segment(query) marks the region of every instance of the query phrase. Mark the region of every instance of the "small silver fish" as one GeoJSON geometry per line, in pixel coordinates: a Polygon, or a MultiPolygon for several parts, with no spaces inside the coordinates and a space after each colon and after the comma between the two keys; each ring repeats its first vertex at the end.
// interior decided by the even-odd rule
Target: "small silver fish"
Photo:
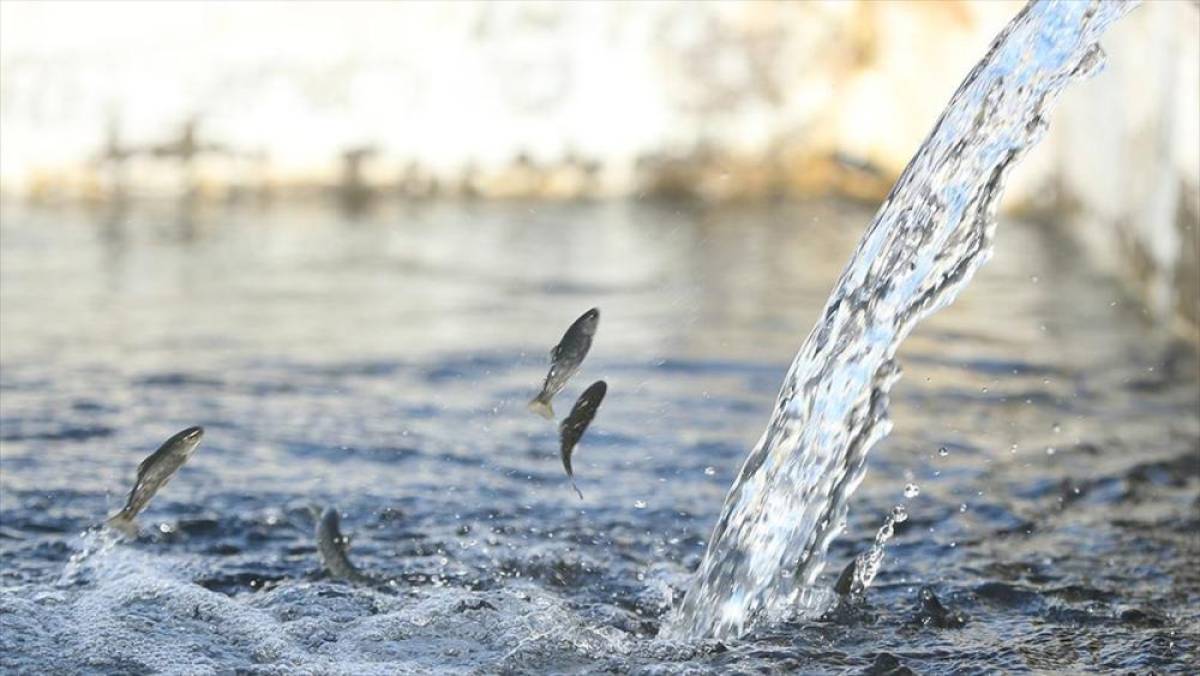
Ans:
{"type": "Polygon", "coordinates": [[[575,403],[570,413],[560,424],[561,457],[565,471],[570,479],[572,485],[582,501],[583,497],[575,482],[571,460],[574,448],[595,416],[607,390],[607,383],[601,379],[588,387],[575,403]]]}
{"type": "Polygon", "coordinates": [[[540,393],[529,404],[529,409],[548,419],[554,419],[554,413],[551,403],[552,398],[561,391],[567,382],[576,372],[589,351],[598,326],[599,316],[599,308],[591,308],[571,324],[560,341],[550,352],[551,364],[540,393]]]}
{"type": "Polygon", "coordinates": [[[350,561],[347,554],[349,538],[342,535],[340,528],[340,515],[336,508],[329,507],[324,510],[317,524],[316,533],[317,546],[323,565],[334,579],[344,580],[356,584],[372,584],[375,580],[360,572],[350,561]]]}
{"type": "Polygon", "coordinates": [[[204,434],[203,427],[195,426],[186,429],[172,436],[138,466],[136,480],[125,505],[118,513],[107,520],[106,525],[132,538],[137,536],[136,517],[147,505],[161,487],[168,483],[177,471],[191,456],[204,434]]]}

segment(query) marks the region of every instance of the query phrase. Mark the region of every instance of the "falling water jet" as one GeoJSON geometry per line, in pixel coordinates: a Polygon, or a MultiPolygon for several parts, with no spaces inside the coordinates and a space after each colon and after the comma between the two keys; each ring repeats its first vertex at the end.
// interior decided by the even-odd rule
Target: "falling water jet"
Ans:
{"type": "Polygon", "coordinates": [[[825,596],[811,591],[824,566],[826,551],[846,513],[848,498],[863,479],[868,450],[891,429],[887,413],[888,392],[900,373],[893,356],[904,338],[922,318],[949,304],[991,253],[995,209],[1008,171],[1044,134],[1050,106],[1068,82],[1094,74],[1103,64],[1103,54],[1096,42],[1105,29],[1137,4],[1124,2],[1034,0],[1013,19],[966,78],[877,213],[788,372],[766,431],[746,460],[728,495],[693,584],[664,627],[664,636],[678,638],[739,636],[760,622],[790,616],[820,614],[825,596]]]}

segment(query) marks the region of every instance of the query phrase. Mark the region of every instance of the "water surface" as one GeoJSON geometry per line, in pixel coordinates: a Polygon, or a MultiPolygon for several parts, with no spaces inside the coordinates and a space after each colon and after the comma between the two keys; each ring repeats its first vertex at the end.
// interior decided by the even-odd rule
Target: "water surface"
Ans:
{"type": "Polygon", "coordinates": [[[873,210],[833,203],[760,205],[705,209],[673,204],[605,203],[550,206],[516,204],[387,206],[353,216],[315,207],[188,210],[166,205],[99,213],[4,206],[0,221],[0,663],[5,669],[113,672],[245,670],[250,673],[606,670],[684,672],[764,669],[843,673],[902,664],[918,671],[1133,669],[1187,672],[1196,662],[1200,611],[1200,389],[1195,358],[1145,325],[1141,311],[1050,228],[1003,220],[992,261],[950,307],[921,325],[898,353],[906,375],[892,391],[893,433],[877,447],[820,584],[830,585],[844,564],[869,545],[893,504],[908,505],[862,613],[855,617],[779,624],[736,642],[661,640],[656,634],[699,563],[728,486],[764,426],[799,339],[811,328],[873,210]],[[560,415],[591,381],[607,379],[610,393],[573,459],[584,502],[570,488],[559,462],[555,428],[524,408],[545,375],[547,352],[571,320],[593,305],[604,313],[592,354],[557,401],[560,415]],[[208,429],[198,452],[142,515],[142,538],[68,562],[96,540],[79,535],[122,503],[137,464],[171,433],[195,423],[208,429]],[[310,506],[339,506],[356,566],[395,583],[377,591],[328,581],[319,572],[310,506]],[[946,629],[920,623],[918,592],[926,585],[969,621],[946,629]]]}

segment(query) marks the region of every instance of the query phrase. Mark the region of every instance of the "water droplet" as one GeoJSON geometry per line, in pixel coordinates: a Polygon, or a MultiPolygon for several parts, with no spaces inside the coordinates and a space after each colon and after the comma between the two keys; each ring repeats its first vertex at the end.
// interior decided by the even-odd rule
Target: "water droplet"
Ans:
{"type": "Polygon", "coordinates": [[[709,476],[714,476],[716,472],[715,467],[711,466],[709,466],[704,469],[704,473],[709,476]]]}
{"type": "Polygon", "coordinates": [[[914,483],[908,483],[905,487],[904,492],[904,496],[909,499],[917,497],[919,495],[920,491],[919,487],[914,483]]]}
{"type": "Polygon", "coordinates": [[[908,517],[905,507],[902,505],[895,505],[892,510],[892,518],[894,523],[902,523],[906,521],[908,517]]]}
{"type": "Polygon", "coordinates": [[[1061,428],[1060,424],[1056,423],[1052,425],[1052,431],[1057,434],[1061,432],[1061,428]]]}
{"type": "Polygon", "coordinates": [[[647,503],[643,500],[636,500],[634,503],[634,507],[637,509],[644,509],[647,507],[647,503]]]}
{"type": "Polygon", "coordinates": [[[943,446],[939,448],[938,452],[939,456],[944,457],[948,456],[949,452],[947,448],[943,446]]]}

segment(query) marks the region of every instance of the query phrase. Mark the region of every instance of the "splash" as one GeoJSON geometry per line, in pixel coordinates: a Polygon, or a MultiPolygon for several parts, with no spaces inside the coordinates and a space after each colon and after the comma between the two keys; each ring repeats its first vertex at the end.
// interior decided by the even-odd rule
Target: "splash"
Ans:
{"type": "Polygon", "coordinates": [[[100,527],[93,527],[81,533],[79,539],[79,548],[70,556],[58,581],[58,586],[69,586],[80,583],[85,579],[89,561],[95,558],[103,557],[113,550],[122,540],[122,535],[108,528],[100,527]]]}
{"type": "Polygon", "coordinates": [[[787,375],[768,426],[731,488],[692,587],[663,630],[668,638],[739,636],[761,621],[801,614],[814,614],[812,586],[824,567],[826,551],[846,513],[848,499],[863,478],[868,450],[890,431],[888,393],[900,372],[893,356],[904,338],[921,319],[949,304],[991,254],[995,208],[1010,168],[1044,135],[1049,107],[1068,83],[1099,71],[1104,55],[1096,42],[1103,31],[1137,4],[1122,2],[1035,1],[1026,6],[995,40],[986,55],[969,74],[875,216],[787,375]]]}
{"type": "Polygon", "coordinates": [[[867,589],[871,584],[878,573],[884,557],[886,543],[893,537],[895,525],[907,521],[907,511],[903,505],[895,505],[883,524],[877,532],[871,547],[856,557],[854,568],[854,573],[849,592],[851,599],[860,600],[864,597],[867,589]]]}

